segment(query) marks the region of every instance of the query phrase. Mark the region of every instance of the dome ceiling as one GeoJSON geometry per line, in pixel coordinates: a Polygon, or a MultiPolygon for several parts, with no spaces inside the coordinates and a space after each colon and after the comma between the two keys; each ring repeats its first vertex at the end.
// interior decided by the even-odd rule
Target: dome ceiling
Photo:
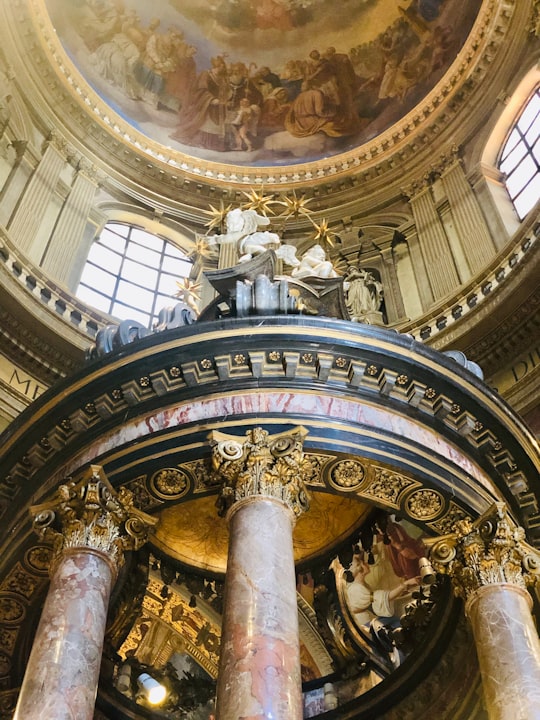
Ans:
{"type": "Polygon", "coordinates": [[[381,135],[420,103],[444,76],[468,37],[482,0],[341,0],[338,4],[320,0],[161,0],[150,3],[134,0],[47,0],[47,11],[58,38],[76,68],[101,99],[110,114],[107,120],[162,149],[168,161],[181,166],[187,158],[232,167],[253,168],[304,164],[347,153],[381,135]]]}

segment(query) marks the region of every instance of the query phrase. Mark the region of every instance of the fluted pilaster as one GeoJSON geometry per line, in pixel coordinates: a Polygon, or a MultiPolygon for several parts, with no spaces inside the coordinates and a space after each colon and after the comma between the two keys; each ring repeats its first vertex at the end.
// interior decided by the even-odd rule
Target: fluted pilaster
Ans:
{"type": "Polygon", "coordinates": [[[473,274],[485,268],[487,261],[495,254],[495,247],[485,220],[473,191],[467,180],[460,162],[457,158],[441,175],[441,181],[448,200],[451,213],[459,237],[471,272],[473,274]]]}
{"type": "Polygon", "coordinates": [[[8,224],[10,237],[16,245],[32,259],[36,262],[40,263],[43,250],[42,245],[37,243],[38,233],[51,198],[56,189],[60,174],[67,160],[66,148],[64,143],[54,135],[47,143],[45,151],[39,163],[31,177],[8,224]]]}
{"type": "Polygon", "coordinates": [[[435,300],[450,294],[459,286],[460,282],[449,242],[441,220],[437,211],[429,186],[424,186],[420,191],[412,195],[410,202],[417,229],[419,243],[427,271],[429,281],[435,300]]]}
{"type": "Polygon", "coordinates": [[[45,253],[42,264],[43,269],[52,275],[56,280],[67,284],[71,268],[71,264],[84,232],[98,183],[96,169],[88,163],[81,161],[72,187],[68,196],[65,201],[45,253]]]}

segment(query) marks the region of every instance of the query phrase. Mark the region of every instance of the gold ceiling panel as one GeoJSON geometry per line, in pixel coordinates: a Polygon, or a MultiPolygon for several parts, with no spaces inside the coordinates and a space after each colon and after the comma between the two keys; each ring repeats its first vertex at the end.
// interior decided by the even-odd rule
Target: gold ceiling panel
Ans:
{"type": "MultiPolygon", "coordinates": [[[[159,515],[159,521],[153,540],[154,545],[169,556],[187,565],[217,573],[225,573],[228,543],[228,530],[226,521],[218,516],[215,506],[215,496],[200,498],[164,509],[159,515]]],[[[311,507],[298,521],[294,533],[294,555],[296,563],[304,562],[337,545],[362,524],[371,507],[355,499],[322,492],[312,492],[311,507]]]]}

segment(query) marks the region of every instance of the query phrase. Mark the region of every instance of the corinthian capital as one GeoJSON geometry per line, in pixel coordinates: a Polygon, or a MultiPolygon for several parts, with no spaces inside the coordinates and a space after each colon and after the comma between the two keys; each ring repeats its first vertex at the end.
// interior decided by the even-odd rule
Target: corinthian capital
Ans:
{"type": "Polygon", "coordinates": [[[495,503],[492,508],[474,522],[464,521],[457,522],[455,532],[427,541],[431,547],[430,558],[435,569],[451,577],[455,593],[466,600],[483,586],[499,584],[512,584],[524,589],[536,583],[540,575],[540,553],[525,541],[525,530],[512,522],[504,503],[495,503]]]}
{"type": "Polygon", "coordinates": [[[122,566],[124,550],[137,550],[146,542],[149,529],[158,521],[134,507],[132,494],[123,487],[117,492],[112,488],[100,466],[94,465],[76,482],[70,482],[60,486],[51,500],[45,503],[31,508],[34,529],[42,538],[53,541],[54,563],[66,549],[83,548],[98,551],[107,556],[116,572],[122,566]]]}
{"type": "Polygon", "coordinates": [[[221,493],[218,502],[218,511],[221,516],[225,515],[230,507],[242,499],[260,497],[267,497],[277,499],[285,503],[297,517],[309,507],[308,494],[302,479],[302,466],[304,461],[303,442],[307,432],[302,426],[291,431],[270,436],[264,429],[257,427],[248,431],[245,438],[240,438],[213,431],[209,437],[212,448],[213,466],[222,483],[221,493]]]}

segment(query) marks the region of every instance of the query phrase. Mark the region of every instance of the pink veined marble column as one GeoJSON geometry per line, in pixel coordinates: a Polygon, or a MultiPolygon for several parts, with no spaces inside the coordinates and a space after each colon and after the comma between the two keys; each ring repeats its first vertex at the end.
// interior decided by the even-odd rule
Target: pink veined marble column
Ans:
{"type": "Polygon", "coordinates": [[[109,597],[126,549],[137,549],[146,541],[148,529],[157,521],[134,507],[132,494],[124,488],[117,494],[110,485],[101,467],[92,465],[85,472],[78,482],[69,482],[59,487],[52,499],[32,509],[35,530],[45,539],[54,540],[54,547],[50,586],[26,670],[13,720],[92,720],[97,692],[109,597]]]}
{"type": "Polygon", "coordinates": [[[485,585],[471,595],[467,603],[467,613],[471,622],[479,661],[486,704],[490,720],[540,720],[540,641],[530,611],[532,603],[528,592],[514,584],[485,585]]]}
{"type": "Polygon", "coordinates": [[[110,561],[102,553],[81,548],[63,554],[54,571],[27,667],[14,720],[92,720],[100,668],[109,598],[114,576],[110,561]]]}
{"type": "Polygon", "coordinates": [[[504,503],[497,502],[474,522],[468,519],[456,522],[454,532],[431,541],[430,558],[437,569],[450,575],[455,593],[466,601],[466,612],[470,619],[478,656],[487,711],[490,720],[540,720],[540,643],[531,613],[532,601],[526,586],[536,584],[540,577],[540,552],[525,541],[525,531],[514,523],[504,503]]]}
{"type": "Polygon", "coordinates": [[[294,515],[283,501],[260,497],[252,497],[236,503],[230,511],[230,540],[227,569],[219,677],[217,695],[217,719],[223,720],[299,720],[303,717],[298,629],[298,618],[292,536],[294,515]]]}

